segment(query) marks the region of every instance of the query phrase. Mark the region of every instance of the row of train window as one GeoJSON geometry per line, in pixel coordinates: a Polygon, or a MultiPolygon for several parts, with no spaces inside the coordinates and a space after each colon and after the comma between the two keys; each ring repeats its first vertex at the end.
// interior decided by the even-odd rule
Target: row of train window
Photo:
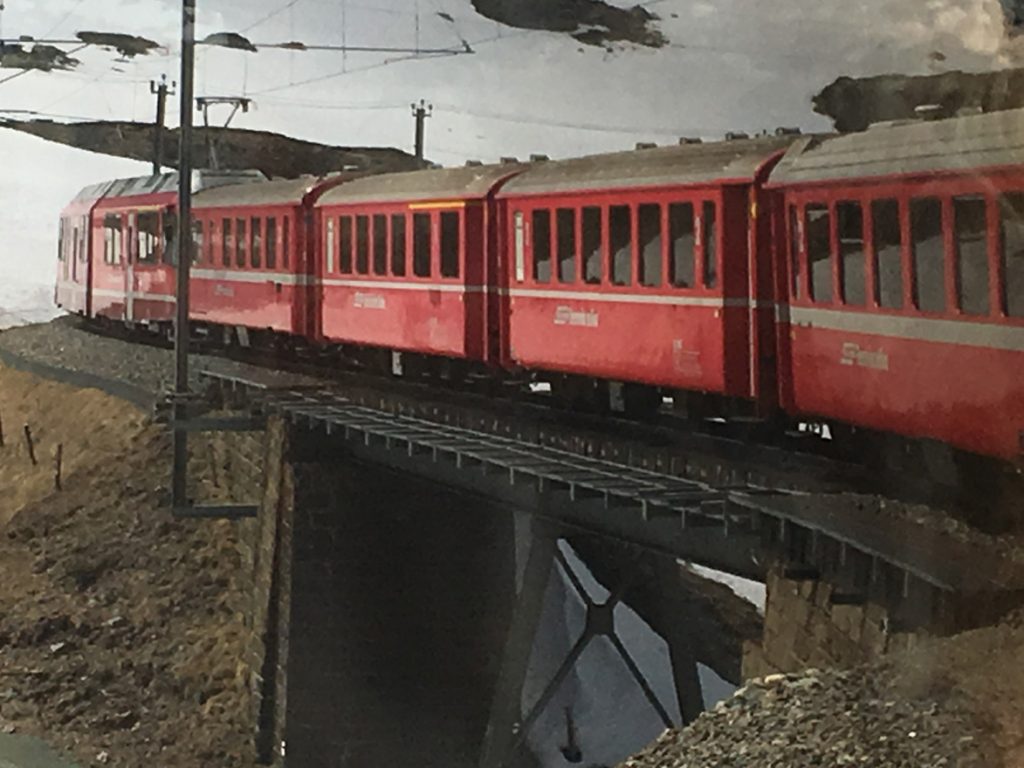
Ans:
{"type": "Polygon", "coordinates": [[[286,216],[279,219],[275,217],[223,218],[218,223],[214,220],[194,219],[192,228],[198,263],[214,265],[219,252],[221,267],[244,269],[277,269],[279,259],[282,268],[290,267],[291,235],[291,218],[286,216]]]}
{"type": "Polygon", "coordinates": [[[438,214],[436,226],[430,213],[412,213],[410,232],[409,217],[405,213],[333,216],[326,218],[324,225],[325,238],[324,257],[326,273],[406,277],[410,270],[409,253],[411,249],[411,276],[429,278],[434,270],[432,263],[435,240],[439,254],[438,275],[443,278],[458,278],[460,273],[461,214],[456,211],[443,211],[438,214]]]}
{"type": "Polygon", "coordinates": [[[128,214],[126,227],[121,213],[105,214],[103,221],[104,245],[103,261],[109,265],[118,265],[124,262],[126,256],[130,251],[133,262],[144,264],[173,264],[176,258],[175,239],[176,218],[173,214],[156,211],[145,211],[128,214]]]}
{"type": "Polygon", "coordinates": [[[645,287],[716,288],[718,284],[717,211],[714,201],[697,202],[643,203],[636,205],[586,206],[579,208],[535,209],[531,211],[527,233],[523,213],[518,211],[513,215],[516,280],[525,279],[524,244],[531,241],[531,276],[534,283],[549,284],[556,278],[558,283],[598,285],[631,286],[635,283],[645,287]]]}
{"type": "Polygon", "coordinates": [[[929,313],[945,313],[956,310],[966,315],[987,316],[994,312],[1024,318],[1024,191],[1001,195],[996,202],[999,225],[997,233],[1001,279],[990,274],[988,211],[989,202],[982,196],[954,196],[947,210],[940,197],[911,198],[907,204],[894,199],[875,199],[866,207],[857,201],[842,201],[831,207],[823,203],[806,203],[801,216],[796,207],[790,208],[792,294],[797,298],[825,304],[833,304],[837,288],[839,301],[850,306],[877,305],[886,309],[905,309],[904,286],[908,278],[912,308],[929,313]],[[900,215],[900,205],[909,205],[910,275],[903,268],[904,235],[900,215]],[[954,308],[950,308],[946,282],[947,256],[952,258],[954,308]],[[995,279],[1001,306],[993,309],[991,287],[995,279]],[[868,257],[874,268],[873,286],[868,284],[868,257]],[[834,215],[837,238],[833,248],[830,221],[834,215]],[[951,232],[952,253],[947,255],[946,231],[951,232]],[[867,234],[871,236],[872,254],[866,247],[867,234]],[[809,266],[805,289],[804,262],[809,266]]]}
{"type": "MultiPolygon", "coordinates": [[[[290,219],[286,217],[280,222],[281,236],[279,241],[278,234],[279,221],[276,217],[221,219],[219,231],[216,222],[193,219],[192,226],[194,247],[193,264],[213,264],[215,243],[220,254],[223,267],[276,269],[280,247],[282,267],[289,267],[290,219]]],[[[174,264],[176,259],[175,236],[176,219],[173,215],[156,212],[142,212],[128,215],[128,223],[126,228],[120,214],[109,214],[104,217],[104,263],[111,265],[122,264],[129,249],[135,264],[174,264]]]]}

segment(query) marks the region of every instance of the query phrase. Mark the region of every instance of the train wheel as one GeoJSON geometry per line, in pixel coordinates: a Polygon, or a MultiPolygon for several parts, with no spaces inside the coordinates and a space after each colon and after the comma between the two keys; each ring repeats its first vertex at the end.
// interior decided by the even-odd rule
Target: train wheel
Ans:
{"type": "Polygon", "coordinates": [[[661,408],[662,398],[659,388],[631,383],[626,383],[622,390],[622,397],[625,413],[631,418],[643,420],[653,418],[661,408]]]}

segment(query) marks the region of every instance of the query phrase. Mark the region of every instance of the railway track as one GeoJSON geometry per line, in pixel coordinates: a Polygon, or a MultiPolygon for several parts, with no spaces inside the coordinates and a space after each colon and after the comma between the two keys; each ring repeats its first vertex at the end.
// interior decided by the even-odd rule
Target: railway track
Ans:
{"type": "MultiPolygon", "coordinates": [[[[977,517],[977,510],[964,501],[966,490],[928,477],[887,470],[869,462],[838,456],[837,444],[811,431],[763,434],[745,422],[706,421],[699,427],[664,408],[651,419],[640,421],[613,414],[573,411],[556,404],[549,393],[521,382],[500,387],[490,380],[412,380],[340,364],[336,356],[328,359],[311,351],[253,349],[215,344],[207,339],[196,342],[195,351],[262,369],[269,376],[289,375],[303,378],[303,383],[338,390],[354,403],[504,435],[531,439],[539,444],[636,465],[669,470],[692,479],[727,485],[747,485],[812,493],[851,493],[883,496],[894,501],[931,506],[959,517],[977,517]]],[[[169,339],[144,331],[132,331],[116,324],[79,320],[79,328],[128,342],[169,348],[169,339]]]]}

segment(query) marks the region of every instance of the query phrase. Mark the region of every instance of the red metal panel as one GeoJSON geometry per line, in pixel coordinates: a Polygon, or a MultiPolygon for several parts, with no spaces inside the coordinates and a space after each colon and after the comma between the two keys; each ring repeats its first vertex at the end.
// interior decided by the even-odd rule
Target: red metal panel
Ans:
{"type": "MultiPolygon", "coordinates": [[[[1024,324],[1015,328],[1020,347],[1017,351],[983,346],[916,339],[829,328],[803,327],[798,323],[789,328],[792,339],[793,405],[798,412],[910,436],[935,438],[974,452],[1010,458],[1020,455],[1024,425],[1024,324]]],[[[984,343],[985,323],[958,321],[972,328],[977,342],[984,343]]],[[[950,335],[943,329],[936,329],[938,335],[950,335]]]]}
{"type": "Polygon", "coordinates": [[[465,292],[461,286],[392,280],[328,279],[322,287],[323,303],[321,312],[324,338],[331,341],[344,342],[452,357],[470,357],[466,334],[467,313],[465,292]]]}

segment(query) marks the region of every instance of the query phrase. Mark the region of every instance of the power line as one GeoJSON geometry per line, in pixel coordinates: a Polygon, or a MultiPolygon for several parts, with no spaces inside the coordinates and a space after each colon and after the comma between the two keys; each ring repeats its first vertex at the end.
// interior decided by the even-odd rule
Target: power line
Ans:
{"type": "MultiPolygon", "coordinates": [[[[436,108],[452,113],[510,123],[570,128],[570,129],[623,134],[638,134],[676,136],[681,132],[679,127],[661,127],[639,126],[632,127],[622,126],[610,126],[603,124],[552,120],[519,115],[515,115],[464,108],[449,104],[437,103],[436,108]]],[[[705,131],[710,134],[714,131],[705,131]]]]}
{"type": "Polygon", "coordinates": [[[290,0],[287,3],[261,18],[257,21],[242,29],[241,32],[247,32],[261,25],[267,21],[290,9],[302,0],[290,0]]]}
{"type": "Polygon", "coordinates": [[[72,8],[57,22],[41,36],[44,38],[48,37],[56,31],[67,19],[71,17],[74,13],[86,0],[78,0],[72,8]]]}

